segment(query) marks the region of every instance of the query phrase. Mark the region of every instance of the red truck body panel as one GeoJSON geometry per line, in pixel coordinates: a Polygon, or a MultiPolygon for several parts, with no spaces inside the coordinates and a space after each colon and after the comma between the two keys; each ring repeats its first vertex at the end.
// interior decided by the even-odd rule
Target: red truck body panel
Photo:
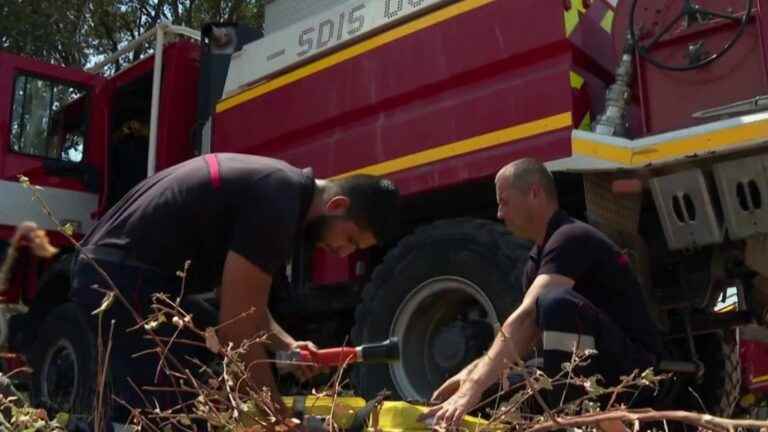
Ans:
{"type": "MultiPolygon", "coordinates": [[[[16,75],[23,73],[83,87],[89,91],[83,103],[77,103],[78,107],[87,111],[88,120],[84,156],[84,161],[99,172],[101,180],[100,206],[99,215],[105,211],[109,174],[108,153],[113,131],[112,117],[116,91],[147,75],[151,78],[154,57],[149,57],[135,64],[109,79],[79,70],[46,64],[21,56],[0,52],[0,82],[11,84],[0,86],[0,100],[10,101],[16,75]]],[[[168,167],[192,156],[191,133],[196,121],[197,85],[200,52],[197,44],[185,41],[179,41],[165,47],[163,80],[160,104],[157,162],[157,171],[168,167]]],[[[57,176],[44,172],[42,157],[15,153],[10,151],[8,127],[10,123],[11,110],[0,110],[0,178],[16,182],[18,174],[26,175],[33,184],[81,191],[85,189],[81,181],[71,177],[57,176]]]]}
{"type": "Polygon", "coordinates": [[[196,120],[197,100],[200,53],[198,44],[187,41],[180,41],[165,51],[162,90],[160,102],[161,107],[158,134],[157,171],[161,170],[193,156],[194,152],[192,145],[192,133],[196,120]]]}
{"type": "MultiPolygon", "coordinates": [[[[94,75],[80,70],[45,64],[26,57],[0,52],[0,89],[0,101],[12,101],[16,77],[21,73],[54,80],[84,88],[89,91],[89,107],[107,103],[97,89],[103,80],[94,75]]],[[[46,175],[41,171],[44,158],[15,153],[10,150],[10,140],[11,108],[10,103],[7,109],[0,110],[0,178],[14,180],[18,174],[24,173],[36,184],[76,190],[82,190],[82,185],[73,179],[46,175]]],[[[104,162],[103,128],[104,120],[100,110],[91,110],[89,125],[86,140],[86,159],[95,166],[101,166],[104,162]],[[98,142],[100,145],[88,146],[91,142],[98,142]]],[[[83,104],[82,109],[89,109],[83,104]]]]}
{"type": "Polygon", "coordinates": [[[768,341],[764,340],[754,340],[744,339],[740,341],[740,356],[742,363],[744,380],[743,385],[748,391],[763,393],[768,392],[768,341]]]}
{"type": "MultiPolygon", "coordinates": [[[[636,55],[635,62],[638,74],[634,91],[636,104],[643,112],[633,126],[633,136],[641,136],[676,130],[712,121],[712,118],[692,118],[692,113],[751,98],[768,93],[768,23],[765,19],[768,4],[767,0],[753,0],[753,12],[742,36],[729,52],[706,67],[684,72],[669,71],[657,68],[636,55]]],[[[738,27],[737,23],[714,20],[706,24],[687,27],[676,26],[649,51],[649,55],[661,62],[672,65],[685,65],[689,48],[701,42],[706,56],[720,51],[734,36],[738,27]]],[[[639,32],[640,45],[648,44],[650,38],[672,21],[682,8],[682,0],[648,0],[639,2],[635,16],[635,26],[645,28],[649,34],[639,32]]],[[[617,49],[622,49],[628,27],[631,1],[624,0],[617,10],[613,32],[617,49]]],[[[696,5],[715,12],[738,14],[745,10],[746,0],[697,0],[696,5]]]]}
{"type": "MultiPolygon", "coordinates": [[[[214,124],[214,151],[253,153],[281,158],[299,166],[313,166],[318,177],[333,177],[390,161],[390,166],[377,169],[396,182],[405,195],[423,192],[492,175],[503,163],[527,155],[549,160],[570,156],[571,113],[587,110],[584,102],[575,103],[568,75],[574,66],[575,45],[566,37],[563,26],[563,6],[559,2],[494,1],[375,48],[217,113],[214,124]],[[559,125],[547,127],[533,122],[560,120],[559,125]],[[472,139],[495,141],[486,147],[472,139]],[[511,138],[493,140],[494,133],[511,138]]],[[[602,30],[605,41],[611,38],[602,30]]]]}

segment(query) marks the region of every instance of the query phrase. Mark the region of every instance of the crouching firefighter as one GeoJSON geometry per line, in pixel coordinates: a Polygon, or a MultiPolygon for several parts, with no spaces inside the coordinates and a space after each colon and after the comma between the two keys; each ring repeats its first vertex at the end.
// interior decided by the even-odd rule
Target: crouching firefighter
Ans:
{"type": "MultiPolygon", "coordinates": [[[[498,216],[515,235],[534,243],[522,273],[522,285],[526,290],[522,303],[504,322],[499,334],[486,354],[446,381],[433,395],[433,400],[441,403],[424,414],[424,418],[431,418],[435,425],[454,426],[480,401],[482,393],[496,381],[504,370],[524,358],[536,344],[543,347],[543,372],[550,377],[555,377],[562,372],[562,364],[571,362],[574,350],[595,350],[597,354],[573,370],[575,374],[583,377],[602,376],[607,386],[618,385],[621,376],[656,366],[662,351],[662,342],[643,300],[640,286],[631,269],[626,255],[606,236],[594,227],[570,217],[560,208],[554,180],[544,165],[533,159],[521,159],[501,168],[496,177],[498,216]]],[[[562,400],[571,401],[582,395],[575,385],[557,387],[547,395],[552,408],[558,407],[562,400]]],[[[599,425],[605,429],[623,430],[620,424],[599,425]]],[[[634,406],[649,402],[636,399],[634,406]]]]}
{"type": "MultiPolygon", "coordinates": [[[[134,310],[143,318],[150,314],[153,294],[164,293],[174,300],[182,294],[182,282],[177,273],[189,262],[184,279],[184,297],[218,288],[219,305],[218,322],[225,323],[236,320],[235,324],[221,326],[217,331],[222,344],[232,343],[236,346],[262,332],[269,333],[268,350],[282,351],[300,348],[316,349],[313,343],[295,340],[274,321],[268,310],[267,301],[272,283],[292,255],[294,247],[304,239],[339,256],[343,256],[388,240],[396,233],[399,192],[390,181],[373,176],[358,175],[336,180],[315,179],[310,169],[301,170],[281,161],[252,155],[221,153],[196,157],[164,170],[145,180],[129,191],[96,225],[82,241],[83,251],[103,269],[134,310]]],[[[73,263],[72,299],[87,317],[94,335],[100,334],[105,343],[113,321],[108,390],[112,391],[104,399],[111,402],[111,421],[124,424],[131,413],[117,399],[135,408],[159,407],[167,410],[179,404],[176,393],[144,391],[140,395],[135,388],[171,386],[171,382],[162,373],[158,383],[155,379],[160,353],[135,355],[158,347],[140,327],[138,331],[127,331],[138,325],[135,316],[117,299],[98,320],[92,313],[102,304],[108,284],[82,253],[73,263]]],[[[243,357],[245,364],[251,365],[250,383],[270,389],[274,404],[284,410],[262,344],[251,344],[243,357]]],[[[182,361],[193,349],[182,343],[174,343],[169,352],[182,361]]]]}

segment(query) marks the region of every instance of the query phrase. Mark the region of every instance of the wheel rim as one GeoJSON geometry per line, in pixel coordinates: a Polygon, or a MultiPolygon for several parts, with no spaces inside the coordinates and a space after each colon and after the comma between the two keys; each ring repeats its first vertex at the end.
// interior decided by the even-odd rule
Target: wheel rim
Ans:
{"type": "Polygon", "coordinates": [[[47,351],[40,378],[41,380],[41,391],[43,400],[48,402],[52,407],[60,411],[68,411],[73,409],[79,375],[76,353],[74,348],[69,340],[61,339],[47,351]]]}
{"type": "Polygon", "coordinates": [[[490,300],[478,286],[466,279],[450,276],[442,276],[425,281],[410,293],[398,307],[390,329],[390,336],[399,338],[401,345],[401,358],[399,362],[390,364],[389,369],[394,384],[400,395],[406,400],[429,400],[432,391],[447,378],[459,371],[462,367],[482,353],[490,343],[499,326],[498,318],[490,300]]]}

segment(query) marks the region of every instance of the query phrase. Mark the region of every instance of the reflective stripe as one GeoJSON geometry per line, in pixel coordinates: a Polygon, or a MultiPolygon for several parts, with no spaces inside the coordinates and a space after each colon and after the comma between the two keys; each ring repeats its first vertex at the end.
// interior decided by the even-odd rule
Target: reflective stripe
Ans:
{"type": "Polygon", "coordinates": [[[586,13],[586,8],[584,7],[583,0],[571,0],[570,4],[570,8],[564,11],[565,33],[568,38],[579,23],[581,18],[581,14],[586,13]]]}
{"type": "Polygon", "coordinates": [[[218,189],[220,187],[221,181],[219,169],[219,165],[216,156],[213,154],[206,154],[204,158],[208,166],[210,179],[214,189],[218,189]]]}
{"type": "Polygon", "coordinates": [[[768,136],[768,113],[763,112],[728,119],[633,140],[610,136],[606,136],[584,131],[574,131],[572,135],[572,154],[615,163],[622,167],[638,167],[683,159],[689,160],[688,156],[708,157],[719,151],[731,151],[745,149],[751,147],[764,146],[768,136]]]}
{"type": "Polygon", "coordinates": [[[543,331],[543,350],[556,350],[560,351],[573,352],[578,343],[578,350],[595,349],[595,341],[593,336],[588,335],[584,335],[554,331],[543,331]]]}
{"type": "Polygon", "coordinates": [[[591,131],[591,117],[589,112],[587,112],[579,125],[578,129],[580,130],[591,131]]]}
{"type": "Polygon", "coordinates": [[[446,144],[360,168],[331,177],[333,179],[341,178],[355,174],[363,174],[384,175],[396,172],[480,150],[520,140],[572,126],[572,112],[563,113],[479,135],[467,139],[446,144]]]}
{"type": "Polygon", "coordinates": [[[753,378],[752,381],[754,383],[761,383],[767,381],[768,381],[768,375],[763,375],[753,378]]]}
{"type": "Polygon", "coordinates": [[[585,80],[584,79],[581,75],[571,70],[570,75],[570,81],[572,89],[581,90],[585,80]]]}
{"type": "Polygon", "coordinates": [[[602,20],[600,24],[603,29],[607,32],[612,34],[613,22],[615,14],[612,10],[609,10],[605,15],[602,20]]]}

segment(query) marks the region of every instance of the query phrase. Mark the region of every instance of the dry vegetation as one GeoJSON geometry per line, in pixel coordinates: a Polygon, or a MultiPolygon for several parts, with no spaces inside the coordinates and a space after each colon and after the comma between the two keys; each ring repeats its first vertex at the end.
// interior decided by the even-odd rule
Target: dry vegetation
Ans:
{"type": "MultiPolygon", "coordinates": [[[[249,365],[244,363],[242,354],[252,344],[264,343],[264,334],[238,345],[222,345],[216,335],[217,328],[232,324],[239,318],[212,328],[200,329],[196,327],[192,316],[180,307],[180,298],[173,299],[158,293],[152,300],[151,314],[145,318],[133,311],[136,324],[132,331],[143,332],[155,342],[153,352],[160,354],[156,374],[162,372],[172,380],[171,387],[135,388],[136,392],[157,391],[171,392],[178,396],[179,404],[171,409],[161,410],[146,396],[144,406],[128,407],[132,413],[130,421],[138,430],[156,432],[174,430],[186,431],[213,430],[240,432],[304,430],[317,429],[307,426],[309,419],[285,418],[273,406],[267,390],[254,385],[249,380],[249,365]],[[218,367],[213,368],[198,361],[195,368],[184,368],[169,349],[176,344],[186,344],[205,347],[218,355],[218,367]],[[159,337],[155,332],[162,326],[175,326],[174,335],[169,338],[159,337]],[[184,339],[177,337],[183,330],[195,337],[184,339]]],[[[629,410],[618,402],[622,395],[631,395],[643,387],[654,388],[668,376],[657,376],[651,370],[637,371],[624,379],[617,387],[602,388],[599,377],[580,377],[575,371],[576,366],[590,359],[591,352],[574,352],[572,361],[563,365],[563,371],[556,377],[548,377],[538,370],[525,367],[521,364],[511,365],[509,373],[520,374],[519,384],[503,389],[491,399],[483,401],[479,414],[488,420],[487,429],[537,432],[567,428],[593,429],[607,420],[619,420],[630,430],[641,430],[651,425],[664,430],[671,422],[686,423],[702,430],[729,431],[749,429],[768,431],[768,422],[724,419],[702,414],[677,411],[629,410]],[[585,396],[572,402],[549,407],[541,393],[565,385],[583,388],[585,396]]],[[[42,432],[65,431],[70,416],[65,413],[49,413],[56,416],[51,421],[46,411],[30,407],[24,396],[15,391],[6,376],[0,383],[5,389],[0,399],[0,430],[42,432]]],[[[105,391],[112,332],[99,336],[97,386],[92,418],[84,419],[99,430],[107,423],[105,407],[110,393],[105,391]]],[[[93,313],[101,317],[117,301],[130,310],[131,306],[95,262],[88,258],[106,281],[103,304],[93,313]]],[[[79,245],[71,236],[71,229],[60,224],[38,193],[38,188],[22,177],[21,182],[31,190],[33,197],[79,250],[79,245]]],[[[327,387],[315,392],[336,399],[343,386],[341,367],[327,387]]],[[[340,429],[331,416],[310,422],[330,431],[340,429]]],[[[373,414],[369,429],[378,430],[377,416],[373,414]]],[[[179,272],[182,291],[188,265],[179,272]]],[[[116,399],[112,403],[125,404],[122,400],[116,399]]]]}

